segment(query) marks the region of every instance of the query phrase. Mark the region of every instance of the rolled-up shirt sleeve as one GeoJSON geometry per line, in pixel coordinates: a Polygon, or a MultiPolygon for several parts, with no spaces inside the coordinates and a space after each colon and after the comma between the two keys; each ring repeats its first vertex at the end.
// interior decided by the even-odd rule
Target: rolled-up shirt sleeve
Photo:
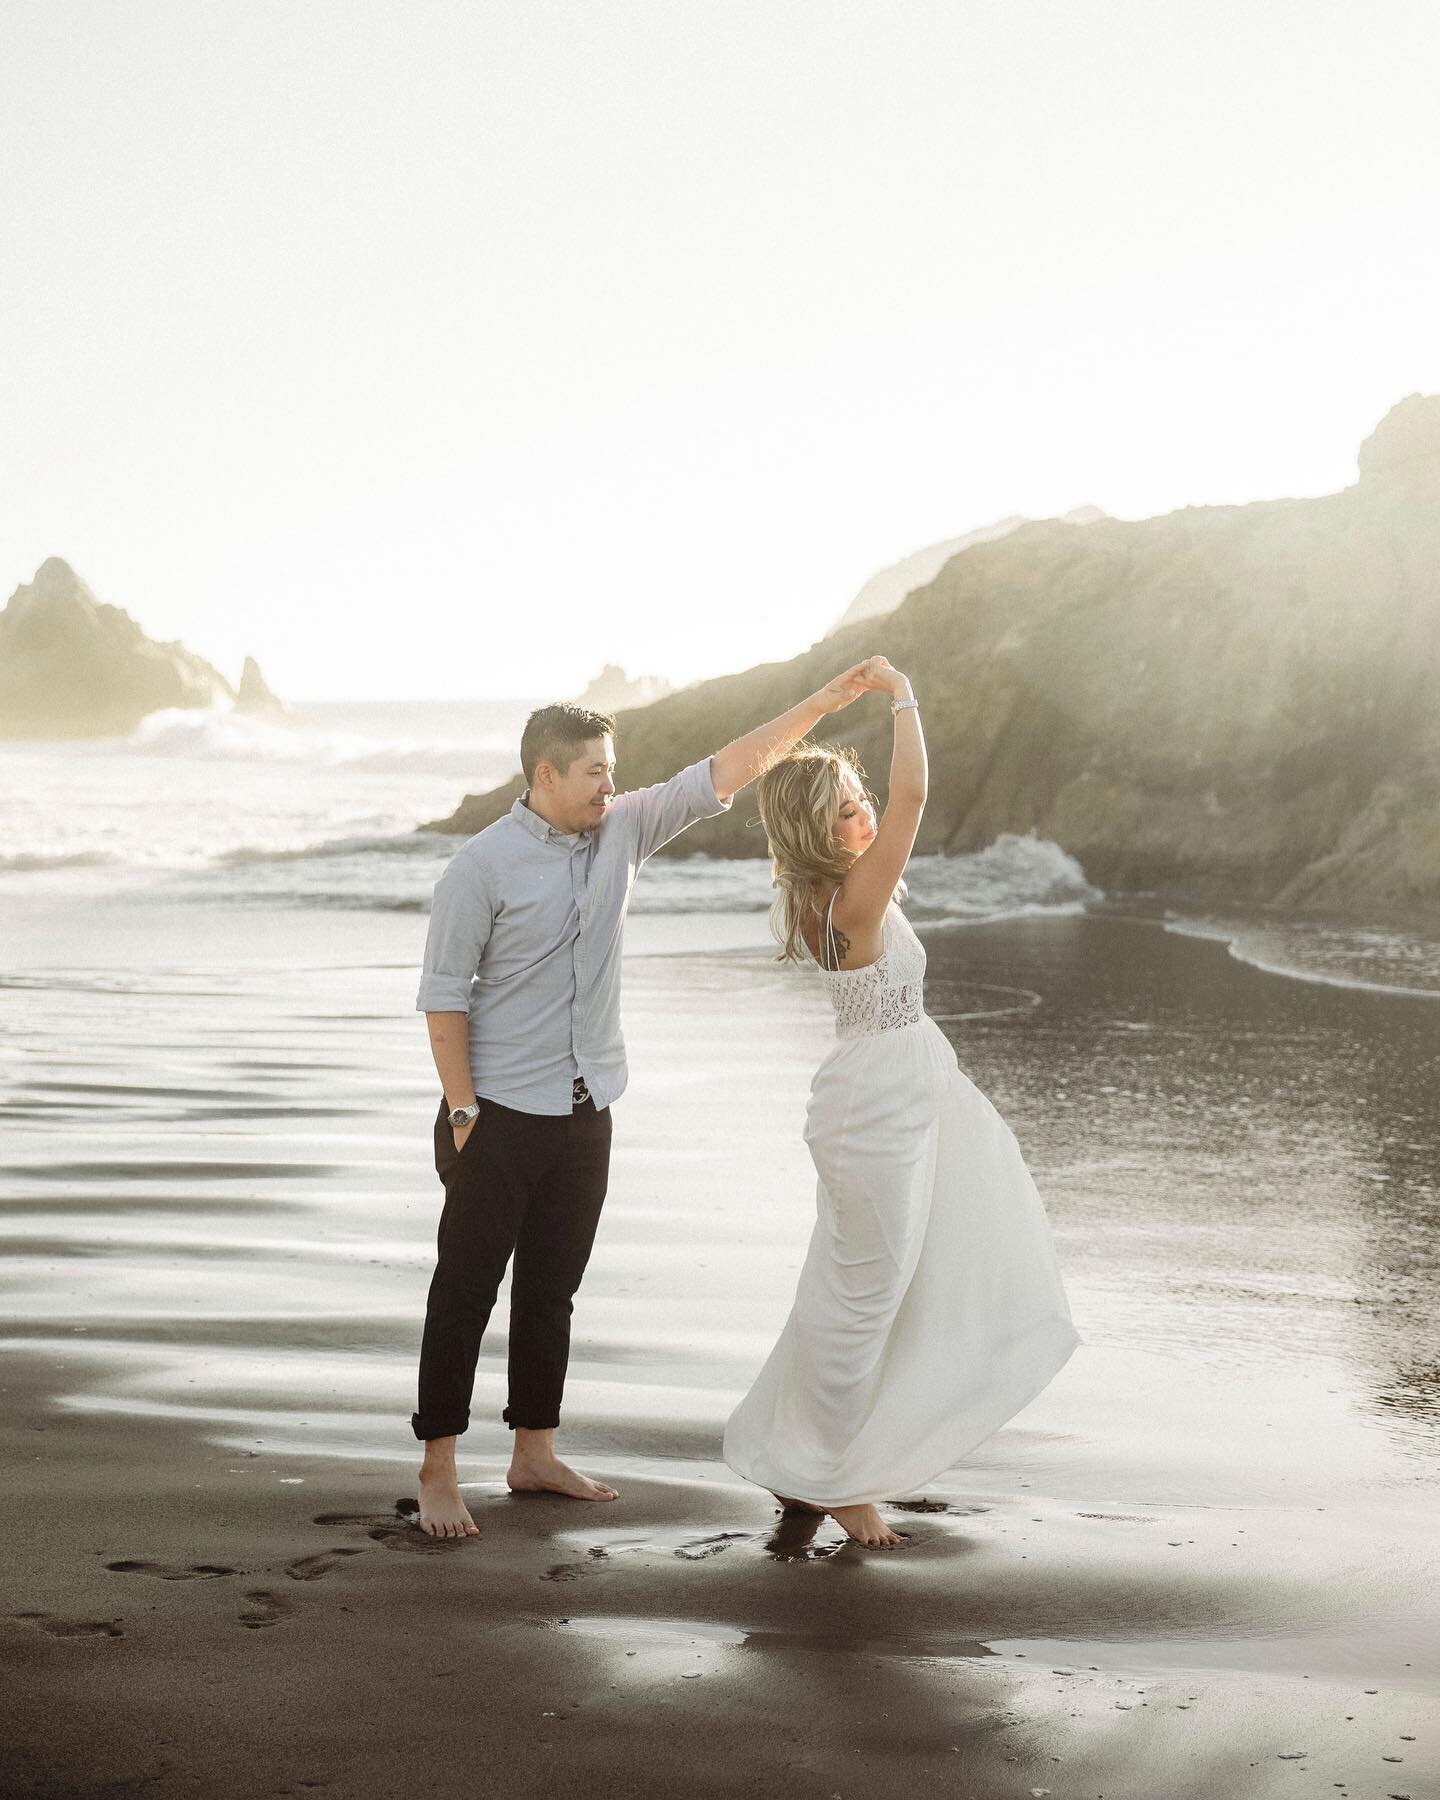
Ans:
{"type": "Polygon", "coordinates": [[[455,858],[436,884],[416,1005],[420,1012],[470,1012],[472,984],[494,920],[493,899],[482,868],[475,862],[455,858]]]}
{"type": "Polygon", "coordinates": [[[710,758],[706,758],[684,769],[665,782],[617,796],[610,809],[626,817],[634,833],[638,860],[643,861],[693,823],[703,818],[717,816],[729,810],[733,799],[720,800],[715,789],[710,758]]]}

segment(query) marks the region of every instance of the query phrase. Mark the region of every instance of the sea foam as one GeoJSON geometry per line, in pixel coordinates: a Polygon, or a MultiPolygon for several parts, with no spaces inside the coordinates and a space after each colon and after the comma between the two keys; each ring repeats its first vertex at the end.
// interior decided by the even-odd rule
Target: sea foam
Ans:
{"type": "MultiPolygon", "coordinates": [[[[932,854],[913,857],[905,875],[910,895],[905,909],[918,921],[960,925],[1032,913],[1078,912],[1104,896],[1087,880],[1079,863],[1053,842],[1031,836],[1003,834],[980,852],[949,856],[932,854]]],[[[639,913],[749,911],[768,909],[774,898],[769,861],[762,859],[734,860],[697,856],[658,858],[651,862],[636,887],[631,909],[639,913]]]]}
{"type": "Polygon", "coordinates": [[[297,716],[294,720],[261,718],[229,709],[167,709],[147,716],[129,738],[111,741],[107,747],[115,754],[245,764],[284,764],[336,770],[452,775],[482,788],[503,777],[516,759],[514,734],[497,732],[459,739],[409,738],[380,739],[368,734],[328,730],[297,716]]]}

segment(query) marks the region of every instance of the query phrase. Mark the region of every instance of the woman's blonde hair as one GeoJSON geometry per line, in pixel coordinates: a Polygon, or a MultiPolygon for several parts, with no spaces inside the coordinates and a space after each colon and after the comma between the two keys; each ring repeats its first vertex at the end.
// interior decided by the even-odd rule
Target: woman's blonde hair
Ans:
{"type": "Polygon", "coordinates": [[[779,892],[771,910],[771,927],[781,948],[780,961],[801,961],[805,955],[801,923],[806,910],[816,906],[816,891],[837,886],[856,859],[836,841],[836,828],[843,797],[843,776],[849,771],[864,788],[864,771],[853,749],[811,744],[797,747],[775,762],[759,780],[757,794],[761,821],[766,832],[772,863],[773,884],[779,892]]]}

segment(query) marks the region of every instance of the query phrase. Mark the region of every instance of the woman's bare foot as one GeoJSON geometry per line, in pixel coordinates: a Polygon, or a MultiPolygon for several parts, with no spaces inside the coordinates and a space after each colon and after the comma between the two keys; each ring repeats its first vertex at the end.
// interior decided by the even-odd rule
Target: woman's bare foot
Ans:
{"type": "Polygon", "coordinates": [[[824,1509],[842,1528],[853,1541],[870,1548],[883,1548],[896,1547],[905,1541],[904,1537],[886,1526],[874,1504],[824,1509]]]}
{"type": "Polygon", "coordinates": [[[595,1481],[574,1470],[555,1456],[551,1432],[516,1429],[512,1460],[506,1479],[508,1487],[514,1492],[548,1492],[587,1501],[605,1502],[618,1499],[618,1492],[604,1483],[595,1481]]]}
{"type": "Polygon", "coordinates": [[[876,1507],[870,1504],[846,1507],[832,1508],[775,1493],[774,1497],[785,1512],[833,1518],[853,1541],[872,1548],[894,1547],[906,1541],[904,1534],[898,1534],[885,1525],[876,1507]]]}

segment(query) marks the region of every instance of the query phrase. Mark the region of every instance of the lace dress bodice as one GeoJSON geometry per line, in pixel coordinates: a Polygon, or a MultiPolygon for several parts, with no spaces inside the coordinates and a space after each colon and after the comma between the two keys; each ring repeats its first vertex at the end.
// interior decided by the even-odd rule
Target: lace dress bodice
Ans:
{"type": "MultiPolygon", "coordinates": [[[[899,907],[891,902],[882,924],[882,952],[875,962],[855,970],[817,968],[827,988],[835,1011],[836,1035],[840,1038],[868,1037],[919,1023],[923,1016],[923,984],[927,963],[925,950],[899,907]]],[[[831,930],[830,914],[827,908],[823,935],[831,930]]]]}

